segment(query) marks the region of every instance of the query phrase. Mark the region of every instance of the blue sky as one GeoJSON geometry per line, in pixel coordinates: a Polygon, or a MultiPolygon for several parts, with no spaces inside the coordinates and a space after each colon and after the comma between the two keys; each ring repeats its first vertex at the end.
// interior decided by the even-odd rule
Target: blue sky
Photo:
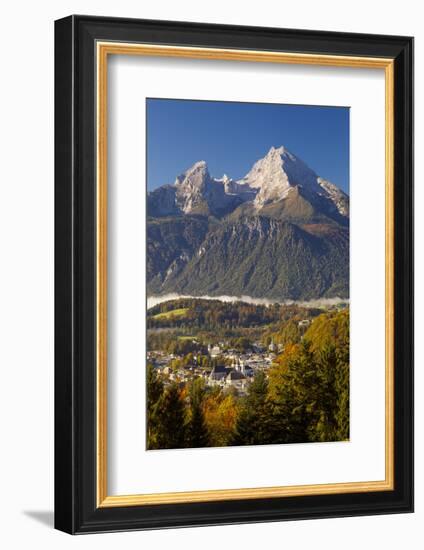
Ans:
{"type": "Polygon", "coordinates": [[[271,147],[283,145],[291,152],[299,157],[319,175],[341,187],[345,192],[349,193],[349,108],[313,106],[181,100],[147,99],[147,175],[148,189],[152,190],[166,183],[173,183],[176,177],[200,159],[206,161],[211,175],[219,178],[225,173],[236,180],[243,177],[250,169],[254,162],[265,155],[271,147]]]}

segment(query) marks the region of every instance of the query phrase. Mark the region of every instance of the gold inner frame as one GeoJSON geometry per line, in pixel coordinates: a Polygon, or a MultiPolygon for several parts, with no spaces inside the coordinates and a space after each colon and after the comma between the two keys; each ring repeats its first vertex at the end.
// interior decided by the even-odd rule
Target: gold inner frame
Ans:
{"type": "Polygon", "coordinates": [[[394,114],[394,60],[389,58],[379,58],[292,53],[210,48],[187,47],[98,41],[96,45],[97,67],[97,259],[97,409],[97,507],[111,507],[247,499],[366,492],[394,490],[394,265],[394,140],[393,136],[394,114]],[[129,55],[238,61],[381,69],[385,71],[385,251],[386,307],[385,322],[385,480],[371,481],[287,486],[163,493],[138,494],[109,496],[107,490],[107,63],[109,55],[129,55]]]}

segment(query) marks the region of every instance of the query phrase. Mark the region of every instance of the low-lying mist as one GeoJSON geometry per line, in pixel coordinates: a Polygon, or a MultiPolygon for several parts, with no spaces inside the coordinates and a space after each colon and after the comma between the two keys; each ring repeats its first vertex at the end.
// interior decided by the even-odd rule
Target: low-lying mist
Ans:
{"type": "Polygon", "coordinates": [[[339,304],[345,303],[349,303],[348,299],[338,297],[330,298],[323,298],[306,301],[285,300],[281,301],[277,300],[272,300],[264,298],[254,298],[246,295],[238,296],[226,296],[228,295],[214,296],[205,295],[197,296],[183,295],[175,293],[170,293],[162,295],[156,295],[148,296],[147,301],[147,308],[150,309],[156,305],[167,301],[181,299],[192,299],[215,300],[219,300],[223,302],[243,302],[258,305],[270,306],[271,305],[277,303],[281,305],[290,305],[295,304],[304,307],[316,308],[323,307],[328,307],[339,304]]]}

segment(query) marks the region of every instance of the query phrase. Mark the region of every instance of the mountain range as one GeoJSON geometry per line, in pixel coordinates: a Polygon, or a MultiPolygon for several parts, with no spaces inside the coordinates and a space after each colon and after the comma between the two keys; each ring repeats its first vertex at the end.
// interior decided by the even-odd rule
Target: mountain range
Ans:
{"type": "Polygon", "coordinates": [[[221,178],[212,178],[205,161],[199,161],[175,179],[174,184],[161,186],[147,194],[147,290],[149,295],[156,294],[177,293],[196,296],[243,295],[274,300],[303,300],[332,297],[348,298],[349,292],[349,197],[336,185],[320,177],[299,158],[282,146],[271,150],[255,163],[243,179],[235,180],[226,175],[221,178]]]}

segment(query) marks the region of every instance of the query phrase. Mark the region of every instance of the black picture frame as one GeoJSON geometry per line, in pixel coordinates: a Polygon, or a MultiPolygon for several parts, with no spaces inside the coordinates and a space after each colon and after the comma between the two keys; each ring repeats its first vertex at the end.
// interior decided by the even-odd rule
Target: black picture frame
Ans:
{"type": "Polygon", "coordinates": [[[409,37],[356,34],[300,30],[141,20],[73,15],[55,22],[55,528],[73,534],[142,529],[241,523],[409,512],[413,512],[413,39],[409,37]],[[99,508],[96,503],[96,165],[95,44],[98,40],[309,53],[342,56],[382,57],[394,59],[394,305],[394,491],[385,491],[154,505],[99,508]]]}

